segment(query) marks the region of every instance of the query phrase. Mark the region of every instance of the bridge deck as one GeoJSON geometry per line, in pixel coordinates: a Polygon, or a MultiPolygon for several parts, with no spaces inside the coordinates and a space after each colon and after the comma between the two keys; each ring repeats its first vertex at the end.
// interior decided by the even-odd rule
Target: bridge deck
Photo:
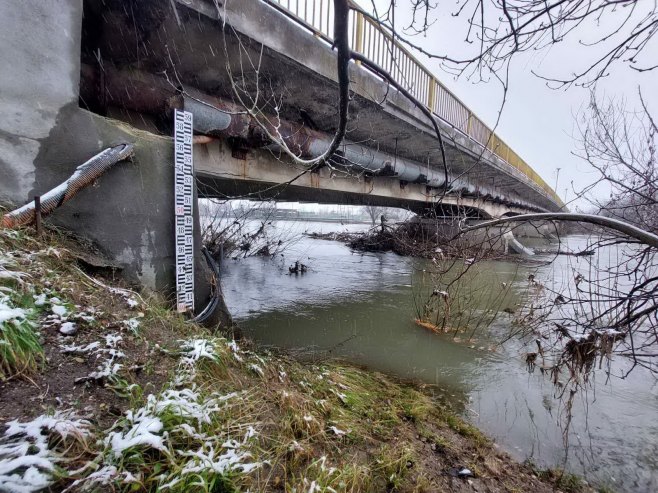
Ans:
{"type": "MultiPolygon", "coordinates": [[[[350,1],[351,5],[349,23],[351,48],[386,70],[396,82],[406,89],[438,118],[460,131],[522,173],[558,204],[564,205],[555,191],[516,153],[456,96],[435,77],[433,73],[422,64],[389,29],[377,22],[355,2],[350,1]]],[[[263,0],[282,12],[295,22],[329,43],[333,42],[333,0],[318,3],[312,1],[309,6],[308,0],[263,0]]]]}
{"type": "MultiPolygon", "coordinates": [[[[263,110],[331,134],[337,122],[336,109],[337,88],[335,55],[325,38],[309,25],[305,30],[297,20],[261,0],[227,1],[219,10],[213,0],[176,0],[176,15],[172,16],[168,1],[142,0],[134,12],[126,12],[120,0],[87,0],[88,5],[97,6],[103,28],[91,36],[86,58],[93,60],[98,52],[103,53],[103,63],[167,76],[174,86],[191,86],[213,96],[233,98],[232,83],[244,84],[252,96],[259,87],[263,110]],[[221,18],[226,20],[226,29],[222,30],[221,18]]],[[[433,170],[442,170],[437,141],[429,122],[413,104],[369,71],[352,63],[351,75],[354,97],[350,105],[349,140],[426,165],[433,170]]],[[[528,203],[539,209],[554,211],[561,207],[561,201],[540,180],[506,161],[477,141],[479,122],[469,111],[465,130],[450,119],[464,112],[437,87],[426,98],[435,98],[434,109],[441,111],[444,103],[452,109],[438,121],[447,144],[448,167],[453,175],[461,176],[478,188],[495,188],[519,203],[528,203]],[[468,133],[469,121],[473,131],[468,133]]],[[[137,125],[143,117],[133,118],[137,125]]]]}

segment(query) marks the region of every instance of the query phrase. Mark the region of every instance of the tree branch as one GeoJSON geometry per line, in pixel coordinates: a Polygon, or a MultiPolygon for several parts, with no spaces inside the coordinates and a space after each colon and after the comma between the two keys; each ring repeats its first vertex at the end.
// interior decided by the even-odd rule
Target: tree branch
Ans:
{"type": "Polygon", "coordinates": [[[489,221],[465,228],[457,234],[455,238],[468,232],[501,224],[513,222],[550,221],[582,222],[596,225],[611,229],[626,235],[654,248],[658,249],[658,236],[646,231],[626,222],[611,218],[589,214],[571,213],[534,213],[502,218],[489,221]]]}

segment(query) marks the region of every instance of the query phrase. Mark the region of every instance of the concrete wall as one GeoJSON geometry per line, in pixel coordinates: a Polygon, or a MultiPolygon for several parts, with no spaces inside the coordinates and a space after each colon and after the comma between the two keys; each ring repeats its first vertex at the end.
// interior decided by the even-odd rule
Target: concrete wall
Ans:
{"type": "Polygon", "coordinates": [[[37,170],[44,162],[53,129],[64,122],[69,114],[77,107],[77,91],[79,75],[80,43],[80,31],[82,12],[82,0],[22,0],[18,2],[9,1],[0,3],[0,65],[2,69],[0,80],[0,107],[2,111],[0,122],[0,166],[2,173],[0,184],[0,201],[23,202],[45,179],[37,170]]]}
{"type": "MultiPolygon", "coordinates": [[[[82,0],[22,0],[0,3],[0,64],[3,68],[0,80],[0,177],[0,200],[20,205],[46,192],[69,177],[77,166],[108,146],[123,142],[135,143],[135,157],[132,163],[121,163],[100,178],[96,186],[85,189],[50,216],[48,220],[91,239],[122,266],[126,277],[147,287],[171,293],[174,284],[173,217],[173,146],[171,139],[136,130],[128,125],[93,114],[78,107],[78,95],[81,45],[82,0]]],[[[204,304],[207,293],[200,281],[199,304],[204,304]]]]}

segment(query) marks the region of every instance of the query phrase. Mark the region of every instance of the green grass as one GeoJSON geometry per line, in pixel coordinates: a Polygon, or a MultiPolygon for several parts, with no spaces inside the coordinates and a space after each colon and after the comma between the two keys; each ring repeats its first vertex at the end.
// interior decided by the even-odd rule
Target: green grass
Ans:
{"type": "Polygon", "coordinates": [[[537,470],[537,476],[543,480],[552,483],[557,488],[567,493],[581,493],[585,491],[587,486],[583,479],[576,475],[564,471],[560,469],[547,469],[543,470],[537,470]]]}
{"type": "Polygon", "coordinates": [[[28,375],[37,370],[44,359],[43,349],[39,341],[38,326],[37,320],[39,311],[34,304],[34,300],[31,294],[23,294],[13,290],[8,296],[0,297],[0,301],[4,300],[4,304],[10,308],[24,310],[26,318],[14,318],[0,323],[0,381],[19,375],[28,375]]]}
{"type": "Polygon", "coordinates": [[[385,482],[387,491],[396,491],[403,485],[406,477],[415,464],[415,458],[412,450],[407,447],[396,447],[386,444],[380,450],[375,462],[376,463],[375,472],[381,476],[385,482]]]}

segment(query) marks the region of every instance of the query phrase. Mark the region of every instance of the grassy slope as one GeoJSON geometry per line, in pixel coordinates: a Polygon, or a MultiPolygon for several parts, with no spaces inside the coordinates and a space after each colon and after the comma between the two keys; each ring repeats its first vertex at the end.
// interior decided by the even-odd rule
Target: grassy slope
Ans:
{"type": "Polygon", "coordinates": [[[529,467],[515,463],[475,429],[461,420],[423,389],[400,383],[386,376],[334,362],[314,366],[252,348],[247,342],[234,343],[186,321],[171,311],[156,297],[144,297],[100,285],[79,269],[75,253],[86,247],[53,231],[38,241],[25,232],[0,231],[0,267],[6,273],[0,279],[6,306],[25,310],[23,317],[3,322],[0,364],[0,424],[15,420],[49,430],[47,442],[28,437],[30,428],[7,428],[0,440],[0,491],[9,484],[48,482],[55,491],[70,487],[72,491],[247,491],[474,491],[553,491],[557,482],[568,491],[585,490],[570,477],[539,476],[529,467]],[[469,479],[456,477],[456,470],[467,466],[475,476],[469,479]],[[75,324],[75,335],[62,335],[59,329],[68,322],[75,324]],[[2,476],[2,461],[16,465],[2,476]],[[38,417],[52,415],[59,426],[38,417]],[[29,463],[29,456],[47,461],[29,463]],[[21,449],[11,446],[23,442],[29,445],[21,449]]]}

